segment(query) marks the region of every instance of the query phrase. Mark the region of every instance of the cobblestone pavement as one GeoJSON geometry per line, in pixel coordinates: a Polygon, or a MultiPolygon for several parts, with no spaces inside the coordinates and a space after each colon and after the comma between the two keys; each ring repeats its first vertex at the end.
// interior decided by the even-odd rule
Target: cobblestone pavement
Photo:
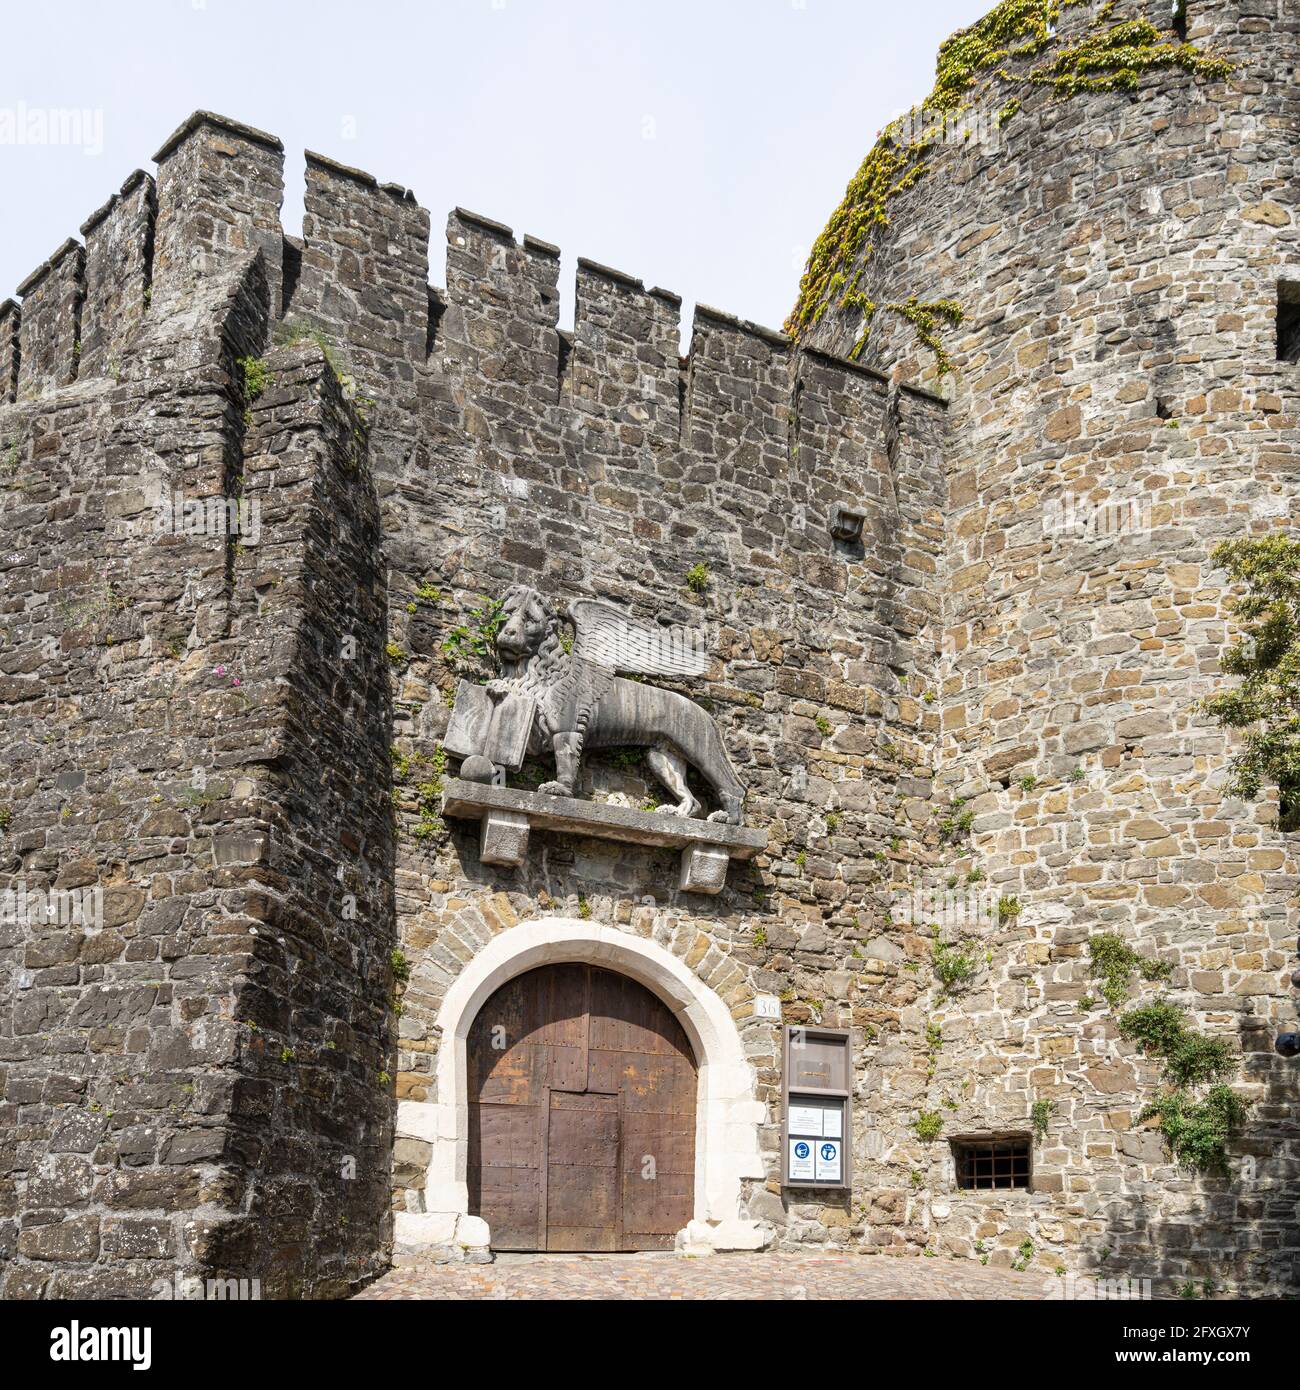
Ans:
{"type": "Polygon", "coordinates": [[[884,1299],[1031,1300],[1047,1297],[1051,1280],[1047,1274],[1020,1273],[945,1259],[851,1255],[738,1254],[701,1258],[656,1254],[498,1256],[493,1265],[419,1265],[392,1270],[356,1297],[369,1300],[558,1299],[601,1300],[787,1300],[884,1299]]]}

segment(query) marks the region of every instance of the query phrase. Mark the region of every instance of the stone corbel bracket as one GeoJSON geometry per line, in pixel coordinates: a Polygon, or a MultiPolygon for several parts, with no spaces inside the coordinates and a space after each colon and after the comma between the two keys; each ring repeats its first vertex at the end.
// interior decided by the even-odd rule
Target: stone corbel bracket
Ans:
{"type": "Polygon", "coordinates": [[[721,893],[731,859],[747,860],[767,847],[767,831],[532,792],[450,778],[443,786],[442,809],[444,816],[481,821],[481,861],[505,867],[518,867],[526,861],[530,831],[535,828],[643,845],[681,849],[680,890],[711,895],[721,893]]]}

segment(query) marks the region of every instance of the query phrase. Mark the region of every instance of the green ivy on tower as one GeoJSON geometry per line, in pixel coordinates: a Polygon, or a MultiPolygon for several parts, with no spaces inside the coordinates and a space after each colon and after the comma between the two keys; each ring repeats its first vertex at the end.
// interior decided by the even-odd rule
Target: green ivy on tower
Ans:
{"type": "Polygon", "coordinates": [[[999,127],[1016,117],[1026,89],[1046,86],[1061,100],[1088,93],[1136,92],[1145,72],[1176,67],[1203,79],[1227,78],[1233,67],[1225,60],[1204,52],[1144,18],[1115,20],[1116,0],[1103,4],[1084,34],[1067,40],[1056,34],[1061,12],[1092,0],[1003,0],[986,17],[949,38],[939,49],[935,88],[917,109],[887,125],[847,188],[845,197],[814,244],[801,282],[798,300],[784,327],[797,341],[816,325],[829,308],[861,315],[861,331],[848,356],[855,361],[866,347],[874,320],[882,308],[911,322],[944,376],[952,366],[939,334],[940,325],[959,326],[964,315],[954,300],[924,300],[916,290],[900,302],[878,305],[861,288],[862,278],[875,250],[875,241],[890,225],[891,204],[930,173],[935,129],[948,130],[979,102],[996,106],[999,127]]]}

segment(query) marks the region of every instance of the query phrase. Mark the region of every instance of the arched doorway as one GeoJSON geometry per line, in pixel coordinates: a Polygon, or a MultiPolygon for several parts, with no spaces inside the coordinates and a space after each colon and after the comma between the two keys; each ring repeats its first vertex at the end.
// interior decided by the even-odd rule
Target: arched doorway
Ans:
{"type": "Polygon", "coordinates": [[[694,1214],[697,1066],[688,1038],[674,1014],[657,996],[628,976],[581,961],[548,964],[516,976],[497,989],[478,1011],[467,1037],[469,1122],[467,1170],[470,1212],[488,1221],[494,1249],[588,1251],[667,1249],[694,1214]]]}

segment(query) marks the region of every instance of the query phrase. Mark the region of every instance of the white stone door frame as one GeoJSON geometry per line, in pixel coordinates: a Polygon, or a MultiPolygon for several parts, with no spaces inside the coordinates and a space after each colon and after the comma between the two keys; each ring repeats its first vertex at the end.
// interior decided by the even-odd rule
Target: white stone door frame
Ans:
{"type": "Polygon", "coordinates": [[[742,1182],[765,1178],[758,1139],[766,1108],[755,1094],[755,1070],[746,1057],[736,1024],[724,1002],[679,959],[653,941],[610,926],[571,918],[548,918],[522,923],[497,935],[466,965],[448,991],[435,1022],[441,1038],[436,1074],[436,1100],[398,1103],[397,1136],[421,1139],[433,1145],[423,1213],[397,1213],[394,1240],[403,1247],[416,1249],[458,1244],[476,1247],[489,1241],[483,1221],[468,1216],[468,1147],[467,1040],[471,1025],[486,1000],[507,981],[536,967],[559,962],[585,962],[621,973],[643,984],[669,1007],[680,1022],[696,1054],[699,1079],[694,1186],[694,1219],[679,1236],[679,1244],[696,1249],[758,1249],[770,1242],[771,1228],[742,1215],[742,1182]]]}

